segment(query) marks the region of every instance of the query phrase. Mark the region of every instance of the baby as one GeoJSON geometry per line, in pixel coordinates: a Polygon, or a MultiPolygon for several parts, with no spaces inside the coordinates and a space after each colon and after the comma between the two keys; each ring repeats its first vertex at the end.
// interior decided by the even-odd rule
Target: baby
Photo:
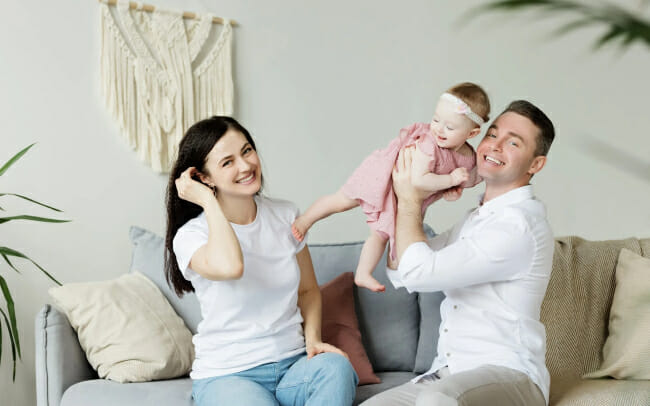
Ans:
{"type": "Polygon", "coordinates": [[[375,151],[362,162],[338,192],[320,198],[292,223],[292,233],[296,239],[302,241],[306,233],[315,222],[333,214],[361,206],[366,216],[371,232],[362,249],[355,277],[356,285],[375,291],[384,291],[386,287],[373,278],[372,273],[382,256],[388,241],[390,247],[388,262],[392,265],[396,259],[394,243],[395,232],[396,200],[392,187],[392,170],[400,149],[416,145],[413,164],[413,184],[432,194],[423,203],[422,212],[433,202],[444,196],[448,201],[460,198],[460,188],[472,187],[481,181],[475,171],[476,159],[474,150],[466,141],[480,133],[482,124],[489,120],[490,104],[486,92],[478,85],[471,83],[461,83],[451,88],[441,95],[430,124],[417,123],[401,130],[399,136],[390,143],[387,148],[375,151]]]}

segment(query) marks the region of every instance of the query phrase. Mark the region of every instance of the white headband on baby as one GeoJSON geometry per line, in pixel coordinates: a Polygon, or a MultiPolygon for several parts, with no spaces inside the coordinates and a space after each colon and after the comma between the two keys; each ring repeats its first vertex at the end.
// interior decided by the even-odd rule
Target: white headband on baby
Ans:
{"type": "Polygon", "coordinates": [[[479,125],[479,126],[485,123],[485,120],[479,116],[479,115],[472,111],[468,104],[456,96],[449,93],[443,93],[440,98],[452,102],[455,106],[455,113],[462,114],[469,118],[472,121],[479,125]]]}

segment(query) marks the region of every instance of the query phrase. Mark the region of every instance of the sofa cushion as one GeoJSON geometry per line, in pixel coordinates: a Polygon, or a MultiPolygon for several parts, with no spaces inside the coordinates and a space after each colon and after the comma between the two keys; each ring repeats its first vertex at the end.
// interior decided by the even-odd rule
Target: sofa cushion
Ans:
{"type": "MultiPolygon", "coordinates": [[[[419,335],[414,370],[414,372],[420,374],[429,370],[437,353],[437,344],[439,336],[439,327],[441,322],[440,305],[445,296],[441,291],[437,292],[418,293],[418,306],[420,313],[419,335]]],[[[429,240],[437,234],[425,223],[424,230],[429,240]]]]}
{"type": "MultiPolygon", "coordinates": [[[[356,311],[364,346],[375,371],[412,371],[414,366],[419,332],[419,312],[416,294],[409,294],[405,289],[395,290],[390,283],[385,273],[385,255],[372,275],[387,286],[387,292],[375,293],[365,289],[354,289],[356,311]]],[[[139,227],[131,226],[130,237],[134,245],[131,270],[141,272],[152,280],[160,289],[174,309],[184,320],[189,328],[194,334],[201,318],[200,308],[194,293],[187,294],[180,298],[169,287],[164,276],[164,241],[160,236],[139,227]]],[[[324,284],[342,273],[355,270],[363,242],[353,242],[336,244],[309,244],[318,284],[324,284]]],[[[426,226],[426,231],[430,236],[433,232],[426,226]]]]}
{"type": "Polygon", "coordinates": [[[608,376],[618,379],[650,380],[650,259],[642,257],[626,249],[621,249],[616,270],[616,286],[609,319],[609,335],[603,347],[603,362],[599,370],[585,375],[586,378],[598,378],[608,376]]]}
{"type": "Polygon", "coordinates": [[[81,345],[89,362],[101,378],[106,378],[120,382],[139,382],[158,379],[168,379],[187,374],[190,369],[194,355],[191,334],[180,317],[176,314],[159,290],[150,280],[140,273],[131,273],[109,281],[81,283],[73,283],[51,288],[49,292],[56,305],[64,311],[70,323],[77,333],[81,345]]]}
{"type": "Polygon", "coordinates": [[[373,369],[363,345],[355,311],[353,290],[354,284],[354,273],[348,272],[341,275],[321,286],[322,306],[322,340],[339,348],[348,354],[351,363],[359,378],[358,385],[363,385],[380,382],[379,378],[374,374],[373,369]]]}
{"type": "MultiPolygon", "coordinates": [[[[71,386],[63,395],[60,406],[87,406],[90,399],[93,406],[195,406],[192,396],[192,380],[188,378],[160,381],[123,384],[101,379],[87,380],[71,386]]],[[[362,386],[358,387],[353,405],[356,406],[367,399],[376,394],[407,382],[416,375],[409,372],[383,372],[378,374],[383,383],[362,386]]]]}
{"type": "Polygon", "coordinates": [[[133,247],[132,259],[130,268],[131,272],[137,271],[142,273],[155,283],[176,312],[185,322],[192,333],[196,333],[198,324],[201,319],[200,307],[194,292],[185,294],[182,298],[179,298],[167,283],[164,273],[164,239],[157,235],[147,230],[134,226],[130,227],[130,238],[134,246],[133,247]]]}
{"type": "Polygon", "coordinates": [[[87,406],[91,404],[95,406],[195,406],[192,396],[192,380],[188,378],[170,380],[122,384],[102,379],[88,380],[73,385],[65,391],[61,400],[60,406],[87,406]]]}
{"type": "Polygon", "coordinates": [[[434,359],[437,354],[437,346],[439,335],[439,327],[441,322],[440,305],[445,296],[442,292],[418,293],[418,304],[420,312],[420,319],[419,336],[415,363],[414,372],[420,374],[428,371],[431,367],[434,359]]]}
{"type": "Polygon", "coordinates": [[[552,394],[550,400],[550,405],[555,406],[587,406],[634,405],[650,405],[650,381],[631,381],[608,379],[600,380],[586,380],[575,382],[562,391],[553,391],[553,382],[551,388],[552,394]]]}
{"type": "Polygon", "coordinates": [[[551,375],[551,398],[558,397],[585,373],[596,370],[602,362],[601,350],[605,341],[610,308],[614,291],[614,278],[615,266],[620,250],[626,248],[647,258],[650,253],[643,248],[649,246],[647,241],[632,238],[623,240],[609,241],[590,241],[577,237],[563,237],[556,239],[552,273],[541,310],[541,320],[546,327],[547,341],[546,363],[551,375]]]}
{"type": "Polygon", "coordinates": [[[356,396],[353,405],[358,405],[369,398],[379,393],[408,382],[416,376],[416,375],[410,372],[381,372],[377,374],[381,380],[381,383],[357,387],[356,396]]]}

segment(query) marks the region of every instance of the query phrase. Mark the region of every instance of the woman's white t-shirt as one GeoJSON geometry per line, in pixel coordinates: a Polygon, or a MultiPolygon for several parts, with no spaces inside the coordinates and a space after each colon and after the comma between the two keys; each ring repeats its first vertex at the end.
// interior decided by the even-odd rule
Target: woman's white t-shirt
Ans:
{"type": "Polygon", "coordinates": [[[300,276],[296,255],[305,245],[295,240],[291,233],[291,225],[299,212],[291,202],[256,196],[257,212],[255,220],[247,225],[230,224],[238,238],[244,258],[244,275],[238,280],[212,281],[202,277],[189,267],[192,255],[208,241],[208,224],[204,213],[190,220],[179,229],[173,241],[173,247],[179,267],[185,279],[192,283],[201,308],[202,319],[193,338],[195,349],[195,358],[190,376],[194,379],[225,375],[246,370],[265,363],[274,362],[302,353],[305,349],[301,312],[297,305],[300,276]]]}

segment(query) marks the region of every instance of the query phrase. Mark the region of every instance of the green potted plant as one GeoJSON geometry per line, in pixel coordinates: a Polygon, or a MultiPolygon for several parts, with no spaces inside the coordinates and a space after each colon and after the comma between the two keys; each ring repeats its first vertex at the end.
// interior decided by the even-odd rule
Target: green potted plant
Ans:
{"type": "Polygon", "coordinates": [[[605,2],[589,3],[582,1],[548,0],[493,0],[469,10],[468,16],[474,16],[488,12],[516,12],[534,10],[548,14],[570,17],[569,21],[555,31],[555,35],[562,35],[580,28],[591,26],[603,26],[607,28],[594,43],[594,49],[598,49],[604,45],[619,41],[619,45],[624,48],[638,41],[650,47],[650,21],[641,13],[650,0],[640,0],[640,10],[630,10],[611,2],[605,2]]]}
{"type": "MultiPolygon", "coordinates": [[[[16,364],[17,360],[21,358],[21,352],[19,334],[16,318],[14,301],[9,287],[5,279],[0,271],[0,289],[5,302],[6,308],[0,307],[0,365],[2,361],[3,324],[7,332],[11,346],[13,366],[13,379],[15,382],[16,364]]],[[[54,277],[38,264],[26,255],[16,250],[0,244],[0,255],[11,269],[16,272],[20,273],[10,258],[19,258],[27,260],[34,264],[37,268],[55,283],[60,284],[54,277]]],[[[68,220],[61,220],[28,215],[16,215],[14,216],[4,216],[0,217],[0,224],[18,220],[54,223],[61,223],[70,221],[68,220]]],[[[34,145],[33,143],[16,154],[0,168],[0,176],[4,175],[5,172],[29,150],[34,145]]],[[[62,212],[60,210],[22,195],[11,193],[0,193],[0,198],[7,196],[21,199],[57,212],[62,212]]],[[[1,206],[0,211],[5,211],[1,206]]]]}
{"type": "MultiPolygon", "coordinates": [[[[554,36],[561,36],[578,29],[592,26],[605,28],[595,40],[593,46],[594,51],[598,50],[607,45],[618,45],[622,51],[636,43],[650,47],[650,20],[646,11],[650,0],[640,0],[637,9],[626,8],[612,2],[601,2],[591,3],[583,1],[557,0],[491,0],[470,9],[465,14],[461,21],[484,14],[497,12],[514,13],[529,11],[534,11],[545,15],[562,17],[566,19],[554,32],[554,36]]],[[[650,166],[647,160],[640,159],[613,145],[609,145],[595,137],[585,137],[584,144],[589,153],[601,160],[626,171],[646,181],[650,181],[650,166]]]]}

